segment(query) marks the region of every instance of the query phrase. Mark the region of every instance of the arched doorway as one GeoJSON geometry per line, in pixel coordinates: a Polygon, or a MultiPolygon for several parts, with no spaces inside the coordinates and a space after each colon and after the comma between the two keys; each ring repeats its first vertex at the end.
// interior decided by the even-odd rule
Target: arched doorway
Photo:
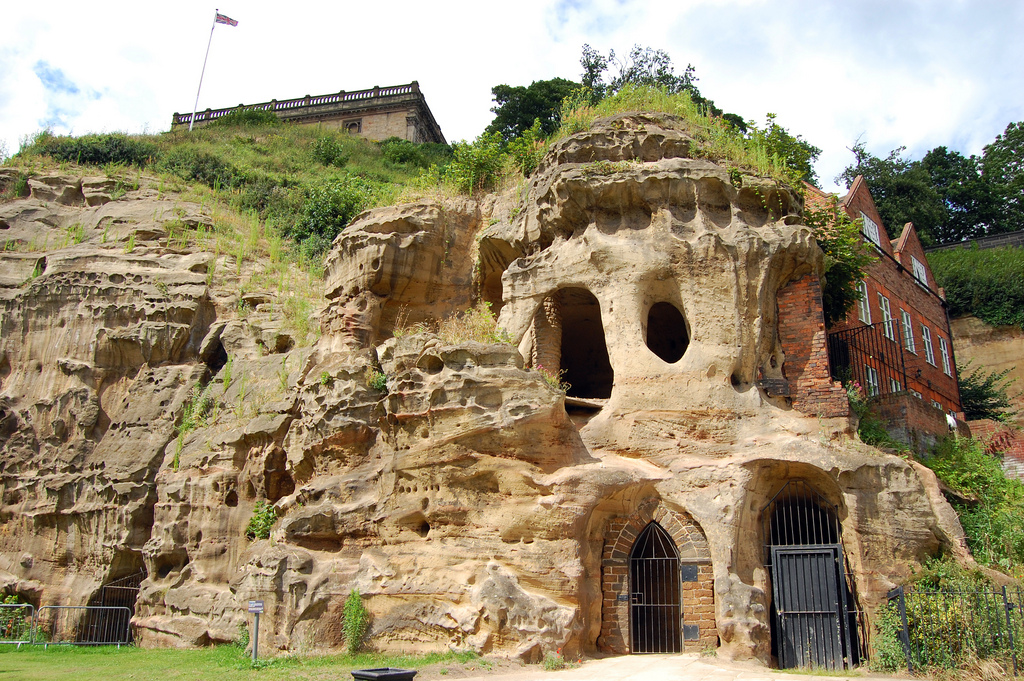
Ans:
{"type": "Polygon", "coordinates": [[[564,371],[564,380],[571,385],[566,395],[583,398],[608,398],[611,394],[613,383],[613,370],[610,363],[602,321],[600,305],[596,297],[585,288],[564,288],[557,293],[562,327],[560,345],[561,367],[564,371]]]}
{"type": "Polygon", "coordinates": [[[812,667],[836,670],[855,666],[859,661],[859,647],[857,631],[857,615],[841,542],[842,531],[837,508],[805,481],[788,481],[762,511],[763,529],[766,545],[766,561],[772,584],[772,650],[781,668],[812,667]]]}
{"type": "Polygon", "coordinates": [[[676,546],[671,537],[657,522],[651,521],[637,539],[629,555],[631,647],[632,653],[680,653],[682,646],[681,615],[681,591],[679,557],[676,546]]]}

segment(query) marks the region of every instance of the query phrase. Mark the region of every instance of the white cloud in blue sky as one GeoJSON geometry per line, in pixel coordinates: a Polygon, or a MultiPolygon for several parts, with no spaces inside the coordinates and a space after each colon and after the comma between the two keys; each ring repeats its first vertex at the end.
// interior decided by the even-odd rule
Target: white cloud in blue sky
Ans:
{"type": "MultiPolygon", "coordinates": [[[[761,122],[769,111],[777,114],[780,123],[823,149],[817,169],[826,186],[852,158],[847,149],[859,136],[879,156],[902,144],[915,159],[937,144],[976,154],[1011,122],[1024,120],[1024,3],[1014,1],[951,0],[946,2],[859,0],[850,3],[821,0],[525,0],[514,5],[463,1],[430,3],[395,0],[370,9],[341,2],[309,6],[254,0],[227,5],[219,1],[220,11],[240,21],[238,27],[217,26],[199,106],[205,108],[419,81],[438,122],[449,139],[474,138],[492,118],[490,88],[498,83],[521,84],[557,76],[578,79],[580,48],[586,42],[602,53],[626,54],[635,43],[668,51],[680,72],[692,62],[703,94],[727,111],[761,122]]],[[[44,14],[23,2],[5,7],[0,52],[0,137],[13,152],[22,137],[49,125],[59,132],[166,130],[173,112],[191,110],[214,11],[210,4],[184,0],[171,11],[159,4],[128,2],[82,3],[54,0],[44,14]]]]}

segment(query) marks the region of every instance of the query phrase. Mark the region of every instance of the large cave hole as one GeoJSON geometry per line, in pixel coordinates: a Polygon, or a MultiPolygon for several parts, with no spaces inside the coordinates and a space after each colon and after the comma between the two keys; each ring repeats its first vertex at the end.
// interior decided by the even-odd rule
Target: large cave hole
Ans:
{"type": "Polygon", "coordinates": [[[570,384],[567,396],[582,398],[610,398],[614,376],[608,353],[603,327],[599,302],[593,294],[583,288],[567,288],[559,291],[558,298],[561,320],[561,349],[560,366],[564,372],[563,380],[570,384]]]}
{"type": "Polygon", "coordinates": [[[134,615],[141,584],[148,576],[141,554],[131,551],[115,553],[108,575],[103,584],[90,598],[88,602],[89,609],[80,616],[78,642],[94,644],[129,643],[133,641],[134,628],[130,626],[130,620],[134,615]]]}
{"type": "Polygon", "coordinates": [[[677,362],[682,358],[689,344],[689,335],[685,319],[681,311],[671,303],[665,302],[656,302],[649,310],[647,320],[645,341],[648,348],[656,355],[664,361],[670,364],[677,362]]]}

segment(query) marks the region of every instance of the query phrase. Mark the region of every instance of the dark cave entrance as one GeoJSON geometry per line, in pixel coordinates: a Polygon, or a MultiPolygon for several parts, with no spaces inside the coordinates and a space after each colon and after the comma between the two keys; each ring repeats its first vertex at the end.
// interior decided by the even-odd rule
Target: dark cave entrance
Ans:
{"type": "Polygon", "coordinates": [[[671,303],[665,302],[658,302],[650,307],[647,318],[645,341],[648,348],[663,361],[670,364],[677,362],[682,358],[689,344],[689,335],[685,319],[681,311],[671,303]]]}
{"type": "Polygon", "coordinates": [[[609,358],[601,316],[600,304],[595,296],[586,289],[578,288],[565,288],[557,293],[561,318],[560,368],[564,370],[563,379],[571,385],[566,394],[571,397],[601,399],[610,397],[614,378],[613,370],[609,358]]]}

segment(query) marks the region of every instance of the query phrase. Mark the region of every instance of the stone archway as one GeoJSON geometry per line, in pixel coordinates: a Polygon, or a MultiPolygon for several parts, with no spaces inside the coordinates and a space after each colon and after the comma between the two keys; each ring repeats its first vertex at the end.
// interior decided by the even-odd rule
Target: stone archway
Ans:
{"type": "Polygon", "coordinates": [[[660,499],[651,498],[641,503],[631,515],[611,518],[606,531],[602,559],[602,623],[597,648],[603,652],[626,654],[632,652],[630,637],[629,561],[636,540],[652,521],[658,523],[671,538],[678,552],[681,576],[684,650],[699,650],[706,646],[717,646],[718,640],[710,549],[702,529],[690,515],[667,508],[660,499]]]}

